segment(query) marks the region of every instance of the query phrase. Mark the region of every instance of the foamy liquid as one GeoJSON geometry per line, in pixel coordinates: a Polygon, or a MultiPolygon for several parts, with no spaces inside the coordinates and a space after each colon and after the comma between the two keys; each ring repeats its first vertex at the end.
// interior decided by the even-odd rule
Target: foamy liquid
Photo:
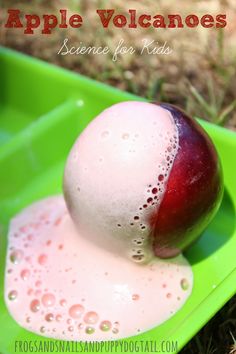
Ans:
{"type": "Polygon", "coordinates": [[[178,311],[190,295],[193,281],[191,267],[182,255],[170,260],[165,261],[154,258],[146,264],[140,265],[100,247],[80,235],[76,229],[68,213],[63,197],[59,196],[46,199],[33,204],[25,209],[12,220],[10,225],[5,277],[5,299],[8,309],[12,316],[19,325],[32,332],[48,337],[70,340],[99,341],[129,337],[146,331],[162,323],[178,311]]]}
{"type": "Polygon", "coordinates": [[[64,183],[65,198],[71,215],[80,233],[97,245],[132,261],[142,263],[148,262],[153,256],[153,251],[151,245],[149,219],[152,213],[156,213],[162,201],[170,172],[178,149],[178,131],[170,112],[159,106],[144,102],[123,102],[110,107],[103,112],[90,123],[76,141],[68,157],[65,170],[64,183]]]}

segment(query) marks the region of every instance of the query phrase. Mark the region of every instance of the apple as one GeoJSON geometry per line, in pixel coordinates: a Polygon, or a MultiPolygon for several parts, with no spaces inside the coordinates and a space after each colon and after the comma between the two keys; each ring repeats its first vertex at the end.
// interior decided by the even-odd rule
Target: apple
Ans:
{"type": "Polygon", "coordinates": [[[156,104],[131,101],[113,105],[97,116],[85,129],[75,142],[67,159],[64,177],[64,194],[68,209],[77,227],[79,234],[103,249],[138,263],[147,263],[154,257],[167,258],[176,256],[198,238],[216,213],[222,199],[223,187],[221,166],[213,143],[198,123],[177,108],[168,104],[156,104]]]}
{"type": "Polygon", "coordinates": [[[190,118],[181,110],[174,106],[166,103],[161,103],[160,106],[169,111],[173,118],[178,130],[179,142],[179,147],[171,170],[162,202],[158,211],[153,213],[150,217],[151,230],[154,251],[157,257],[166,258],[175,256],[190,245],[198,238],[217,212],[222,199],[223,191],[223,181],[221,165],[215,148],[212,141],[197,121],[190,118]]]}

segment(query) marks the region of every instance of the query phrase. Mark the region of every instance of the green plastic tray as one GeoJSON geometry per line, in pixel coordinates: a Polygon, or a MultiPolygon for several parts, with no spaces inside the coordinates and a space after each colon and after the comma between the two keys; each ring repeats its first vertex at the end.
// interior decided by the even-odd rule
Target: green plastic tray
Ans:
{"type": "MultiPolygon", "coordinates": [[[[78,134],[83,130],[89,121],[106,107],[120,101],[137,99],[137,97],[45,63],[4,48],[0,48],[0,184],[0,280],[0,353],[14,353],[14,340],[45,340],[44,338],[31,333],[18,326],[8,313],[3,298],[3,287],[7,229],[10,218],[28,204],[45,196],[61,192],[63,169],[67,155],[78,134]]],[[[195,279],[194,287],[191,297],[179,312],[162,325],[145,333],[127,340],[152,340],[157,342],[169,340],[178,341],[179,351],[196,333],[224,304],[235,293],[236,275],[236,235],[235,218],[236,196],[235,172],[236,154],[236,134],[205,122],[200,121],[214,141],[222,161],[225,183],[225,192],[222,205],[217,215],[202,237],[185,255],[192,265],[195,279]]]]}

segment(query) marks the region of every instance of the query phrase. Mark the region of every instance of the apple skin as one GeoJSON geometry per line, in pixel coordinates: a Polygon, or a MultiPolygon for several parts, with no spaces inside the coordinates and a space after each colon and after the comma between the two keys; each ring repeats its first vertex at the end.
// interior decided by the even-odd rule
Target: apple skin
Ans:
{"type": "Polygon", "coordinates": [[[172,105],[163,103],[159,105],[169,111],[172,115],[178,130],[179,138],[179,148],[172,167],[163,199],[159,209],[150,216],[149,222],[151,229],[151,236],[152,244],[155,255],[161,258],[169,258],[174,257],[184,250],[196,240],[201,234],[215,215],[221,203],[223,192],[223,179],[221,165],[215,148],[210,138],[197,122],[187,116],[184,112],[172,105]]]}

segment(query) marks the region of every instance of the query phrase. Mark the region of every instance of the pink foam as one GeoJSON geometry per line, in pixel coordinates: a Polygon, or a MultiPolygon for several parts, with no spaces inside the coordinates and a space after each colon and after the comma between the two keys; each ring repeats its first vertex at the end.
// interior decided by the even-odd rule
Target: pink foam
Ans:
{"type": "Polygon", "coordinates": [[[59,196],[49,198],[33,204],[24,210],[13,219],[10,226],[5,277],[5,300],[9,311],[18,324],[28,330],[48,337],[71,340],[104,340],[128,337],[145,331],[156,326],[171,317],[184,303],[190,294],[192,287],[192,269],[182,255],[170,261],[162,261],[156,258],[143,265],[138,264],[98,246],[80,235],[75,228],[66,208],[63,198],[59,196]]]}
{"type": "Polygon", "coordinates": [[[133,101],[120,103],[108,108],[92,121],[79,137],[75,143],[68,157],[65,170],[64,184],[65,198],[72,217],[82,235],[101,247],[107,249],[113,253],[137,262],[144,263],[149,261],[153,256],[153,251],[150,245],[150,229],[148,220],[151,213],[160,206],[168,179],[178,148],[178,132],[172,116],[169,111],[159,106],[150,103],[133,101]]]}

